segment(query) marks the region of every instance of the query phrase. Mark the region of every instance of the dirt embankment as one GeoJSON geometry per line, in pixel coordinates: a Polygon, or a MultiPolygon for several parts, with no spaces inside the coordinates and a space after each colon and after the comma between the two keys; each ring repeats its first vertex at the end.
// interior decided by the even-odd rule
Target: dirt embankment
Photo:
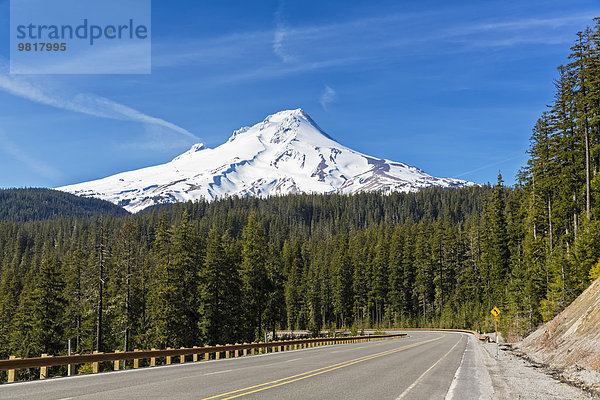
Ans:
{"type": "Polygon", "coordinates": [[[547,364],[550,368],[563,371],[563,378],[580,383],[600,393],[600,278],[595,281],[570,305],[563,312],[531,334],[516,346],[534,360],[539,363],[547,364]]]}

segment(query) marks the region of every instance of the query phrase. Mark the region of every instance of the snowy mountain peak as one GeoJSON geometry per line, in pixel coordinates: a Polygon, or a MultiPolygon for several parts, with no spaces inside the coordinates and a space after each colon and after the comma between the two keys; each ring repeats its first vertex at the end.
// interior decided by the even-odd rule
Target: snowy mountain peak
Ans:
{"type": "Polygon", "coordinates": [[[292,110],[284,110],[271,115],[265,118],[265,122],[267,121],[275,123],[281,122],[292,119],[296,118],[300,118],[305,119],[309,118],[303,109],[300,108],[292,110]]]}
{"type": "Polygon", "coordinates": [[[262,122],[257,124],[252,127],[244,127],[234,132],[228,141],[231,142],[241,137],[254,136],[264,143],[269,143],[278,144],[290,142],[299,139],[298,134],[303,132],[305,136],[301,139],[307,140],[306,134],[320,136],[324,136],[329,139],[332,139],[321,130],[305,111],[299,108],[294,110],[286,110],[267,116],[262,122]]]}
{"type": "Polygon", "coordinates": [[[174,158],[173,161],[175,161],[189,156],[197,152],[207,149],[203,143],[197,143],[192,146],[188,151],[174,158]]]}
{"type": "Polygon", "coordinates": [[[339,144],[317,126],[308,114],[301,109],[282,111],[269,116],[255,126],[242,128],[234,132],[227,142],[213,149],[206,148],[201,142],[166,164],[123,173],[95,181],[68,186],[58,189],[88,197],[98,197],[122,206],[128,210],[135,212],[155,204],[202,199],[211,200],[226,196],[258,196],[281,195],[293,193],[352,193],[364,191],[373,191],[388,193],[397,191],[409,192],[433,186],[456,187],[473,185],[465,181],[447,178],[435,178],[414,167],[405,164],[367,156],[339,144]]]}

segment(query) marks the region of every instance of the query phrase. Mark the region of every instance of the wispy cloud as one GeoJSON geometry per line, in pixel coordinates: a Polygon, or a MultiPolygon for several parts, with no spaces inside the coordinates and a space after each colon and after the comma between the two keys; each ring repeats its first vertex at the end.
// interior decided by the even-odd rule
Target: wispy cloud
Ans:
{"type": "Polygon", "coordinates": [[[233,83],[243,81],[254,81],[264,79],[273,79],[296,74],[339,67],[343,67],[355,64],[364,60],[357,58],[350,58],[332,59],[312,62],[308,61],[295,63],[283,66],[275,65],[260,66],[256,68],[247,70],[237,73],[232,73],[228,75],[224,75],[220,78],[211,79],[210,83],[214,85],[225,83],[233,83]]]}
{"type": "Polygon", "coordinates": [[[325,111],[328,111],[328,106],[337,99],[337,94],[335,90],[329,86],[325,86],[325,88],[323,92],[320,97],[319,101],[321,105],[325,111]]]}
{"type": "Polygon", "coordinates": [[[530,18],[502,21],[489,22],[473,25],[471,28],[472,31],[490,30],[528,30],[534,28],[544,27],[553,28],[559,28],[575,24],[589,22],[597,15],[591,14],[573,15],[568,15],[559,17],[537,18],[530,18]]]}
{"type": "Polygon", "coordinates": [[[55,181],[57,181],[63,177],[63,174],[55,168],[36,157],[33,156],[27,153],[21,148],[14,143],[4,134],[0,131],[0,150],[19,161],[32,171],[42,177],[55,181]]]}
{"type": "Polygon", "coordinates": [[[348,68],[383,68],[390,63],[404,63],[413,57],[455,53],[472,53],[487,49],[499,49],[531,45],[562,45],[573,40],[573,32],[592,21],[592,16],[583,13],[525,19],[502,19],[489,17],[483,21],[461,17],[460,10],[449,16],[448,10],[438,10],[413,13],[393,13],[313,25],[295,25],[286,23],[284,16],[284,4],[282,1],[275,13],[275,28],[262,31],[238,32],[220,37],[174,43],[154,43],[153,68],[194,65],[201,76],[211,77],[201,79],[207,87],[231,83],[256,82],[332,69],[341,70],[348,68]]]}
{"type": "Polygon", "coordinates": [[[498,166],[513,160],[522,159],[526,157],[525,153],[518,152],[520,153],[514,153],[512,157],[507,158],[487,164],[471,170],[457,174],[453,175],[454,177],[459,178],[477,172],[488,169],[492,167],[498,166]]]}
{"type": "Polygon", "coordinates": [[[286,48],[284,42],[288,34],[288,30],[284,21],[284,2],[280,0],[279,6],[275,14],[276,29],[275,29],[273,41],[273,52],[285,63],[289,63],[294,61],[295,57],[290,54],[286,48]]]}
{"type": "Polygon", "coordinates": [[[92,94],[81,93],[73,95],[67,95],[47,86],[47,85],[20,77],[0,73],[0,89],[13,95],[38,103],[66,110],[103,118],[127,121],[131,121],[163,127],[195,140],[199,138],[182,127],[162,119],[145,114],[135,109],[100,96],[92,94]]]}
{"type": "Polygon", "coordinates": [[[232,33],[224,36],[172,41],[153,41],[153,52],[152,65],[153,69],[192,65],[198,67],[203,67],[233,62],[243,58],[250,58],[267,50],[271,51],[269,44],[273,37],[273,31],[248,31],[250,32],[232,33]]]}
{"type": "Polygon", "coordinates": [[[124,139],[118,142],[116,147],[122,150],[127,151],[145,152],[149,151],[161,153],[162,152],[181,151],[190,147],[190,141],[185,137],[172,131],[156,125],[146,125],[145,131],[140,138],[133,140],[124,139]]]}
{"type": "Polygon", "coordinates": [[[547,17],[525,18],[510,20],[494,20],[473,24],[462,24],[448,27],[445,31],[449,42],[459,43],[463,49],[486,47],[492,47],[496,48],[535,44],[540,45],[558,45],[572,42],[576,31],[591,23],[595,15],[589,14],[566,15],[559,17],[547,17]]]}

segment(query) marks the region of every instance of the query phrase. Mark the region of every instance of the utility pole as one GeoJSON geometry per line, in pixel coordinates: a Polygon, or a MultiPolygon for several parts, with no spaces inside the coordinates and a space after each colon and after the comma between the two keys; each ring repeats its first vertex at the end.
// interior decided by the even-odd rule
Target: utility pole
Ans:
{"type": "MultiPolygon", "coordinates": [[[[70,357],[71,353],[71,339],[68,339],[68,354],[70,357]]],[[[72,364],[68,364],[68,376],[71,376],[72,374],[72,364]]]]}
{"type": "Polygon", "coordinates": [[[103,230],[102,221],[100,221],[101,225],[100,230],[99,260],[98,271],[98,292],[97,315],[96,338],[96,351],[101,353],[102,341],[102,328],[103,306],[103,297],[104,275],[104,234],[103,230]]]}

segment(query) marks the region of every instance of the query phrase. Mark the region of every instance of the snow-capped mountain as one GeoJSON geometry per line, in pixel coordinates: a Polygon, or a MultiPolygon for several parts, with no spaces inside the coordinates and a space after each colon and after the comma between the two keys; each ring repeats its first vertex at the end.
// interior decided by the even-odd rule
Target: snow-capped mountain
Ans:
{"type": "Polygon", "coordinates": [[[227,196],[265,196],[298,193],[354,193],[363,191],[394,192],[410,192],[433,186],[446,187],[459,187],[473,185],[468,181],[447,178],[435,178],[412,166],[365,155],[341,145],[320,129],[314,121],[301,109],[282,111],[268,117],[261,123],[235,131],[227,142],[213,149],[207,148],[202,144],[196,144],[191,149],[165,164],[122,173],[98,180],[62,187],[58,189],[85,197],[97,197],[119,205],[133,213],[156,204],[202,199],[211,200],[227,196]]]}

